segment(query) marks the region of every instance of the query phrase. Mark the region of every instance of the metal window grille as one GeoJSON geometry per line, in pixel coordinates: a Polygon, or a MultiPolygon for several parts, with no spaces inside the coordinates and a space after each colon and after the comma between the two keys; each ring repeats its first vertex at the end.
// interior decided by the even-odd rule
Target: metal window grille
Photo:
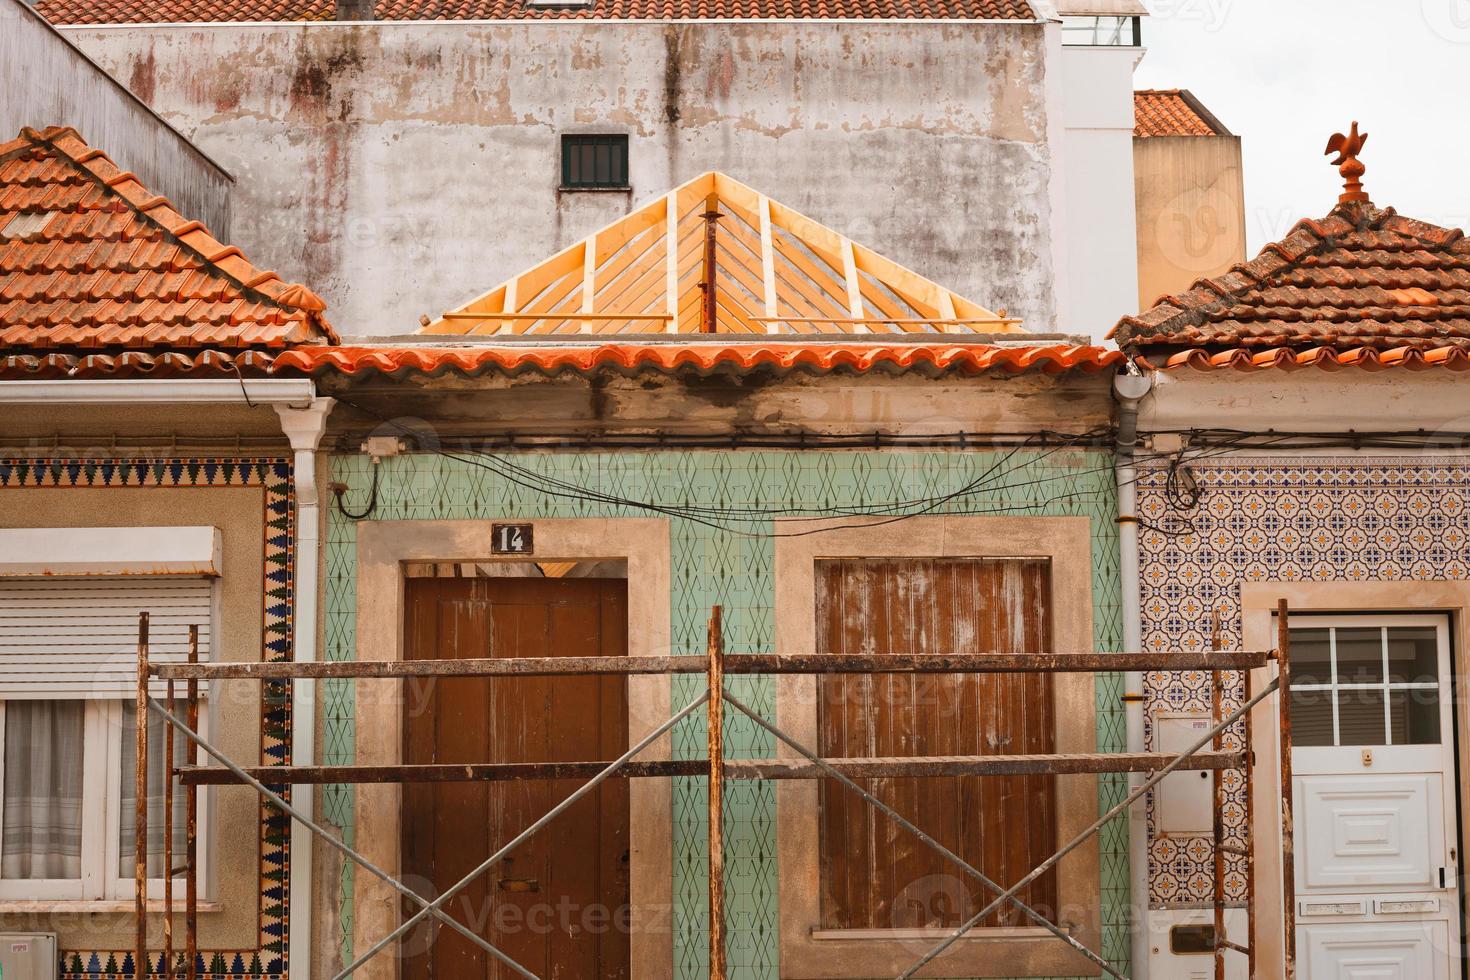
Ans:
{"type": "Polygon", "coordinates": [[[605,135],[563,135],[562,140],[562,186],[566,188],[585,189],[628,188],[628,136],[624,134],[605,135]]]}

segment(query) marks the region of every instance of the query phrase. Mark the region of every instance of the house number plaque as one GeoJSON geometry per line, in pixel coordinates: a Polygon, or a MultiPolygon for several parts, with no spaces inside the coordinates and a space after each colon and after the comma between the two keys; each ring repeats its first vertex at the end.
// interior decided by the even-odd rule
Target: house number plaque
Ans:
{"type": "Polygon", "coordinates": [[[498,523],[492,525],[492,553],[499,554],[529,555],[534,553],[534,526],[530,524],[504,524],[498,523]]]}

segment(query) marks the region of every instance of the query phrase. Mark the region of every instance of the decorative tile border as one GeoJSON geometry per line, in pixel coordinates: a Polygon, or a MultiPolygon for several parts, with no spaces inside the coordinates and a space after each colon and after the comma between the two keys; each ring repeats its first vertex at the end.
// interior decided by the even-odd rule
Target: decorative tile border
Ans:
{"type": "MultiPolygon", "coordinates": [[[[671,506],[845,508],[963,495],[936,505],[932,513],[987,513],[1023,516],[1083,515],[1091,520],[1095,646],[1102,651],[1121,649],[1121,619],[1116,527],[1116,496],[1110,456],[1069,450],[1017,452],[747,452],[739,451],[515,454],[515,464],[537,474],[612,495],[671,506]]],[[[725,607],[725,634],[731,653],[770,651],[774,644],[773,548],[770,542],[674,517],[671,523],[673,653],[703,653],[708,608],[717,603],[725,607]]],[[[498,470],[487,456],[483,465],[430,454],[407,454],[380,461],[376,520],[397,520],[649,516],[630,505],[540,494],[498,470]]],[[[773,980],[779,975],[774,791],[771,783],[737,780],[726,787],[728,957],[735,976],[773,980]]],[[[706,790],[701,778],[675,779],[673,809],[674,920],[673,957],[675,976],[687,980],[706,976],[706,790]]],[[[326,521],[325,659],[355,658],[356,524],[331,507],[326,521]]],[[[1101,836],[1103,955],[1127,971],[1129,886],[1126,820],[1115,820],[1101,836]]],[[[352,763],[355,719],[350,684],[322,685],[325,703],[323,764],[352,763]]],[[[1098,675],[1096,709],[1100,751],[1122,751],[1124,744],[1121,679],[1115,674],[1098,675]]],[[[345,455],[332,458],[332,479],[348,485],[343,505],[357,513],[367,505],[372,475],[366,456],[345,455]]],[[[728,721],[727,750],[735,757],[763,757],[775,751],[767,735],[738,714],[728,721]]],[[[353,841],[353,788],[335,785],[322,793],[326,817],[353,841]]],[[[774,686],[766,677],[731,678],[736,693],[769,718],[774,713],[774,686]]],[[[704,757],[704,720],[697,716],[673,730],[673,751],[680,759],[704,757]]],[[[353,875],[350,866],[343,872],[339,938],[346,960],[351,957],[353,875]]],[[[1122,800],[1127,780],[1109,775],[1098,780],[1100,807],[1122,800]]],[[[703,680],[681,675],[673,680],[673,702],[682,703],[702,692],[703,680]]],[[[769,522],[746,525],[765,532],[769,522]]]]}
{"type": "MultiPolygon", "coordinates": [[[[0,488],[136,488],[259,487],[264,493],[263,661],[291,661],[295,570],[294,483],[290,459],[279,457],[119,458],[0,458],[0,488]]],[[[197,963],[201,980],[286,977],[288,929],[289,819],[262,800],[261,819],[259,942],[255,949],[200,951],[197,963]]],[[[290,683],[262,684],[261,758],[266,765],[288,763],[292,725],[290,683]]],[[[61,980],[89,980],[99,975],[126,977],[136,974],[132,950],[64,950],[59,952],[61,980]]],[[[149,972],[162,972],[164,965],[161,949],[149,972]]],[[[289,787],[275,787],[289,798],[289,787]]]]}
{"type": "MultiPolygon", "coordinates": [[[[1470,462],[1448,459],[1306,457],[1302,458],[1237,458],[1191,464],[1203,494],[1195,510],[1184,514],[1171,505],[1164,490],[1164,470],[1144,469],[1139,480],[1142,612],[1145,649],[1203,650],[1209,645],[1210,609],[1220,608],[1224,648],[1237,648],[1241,641],[1240,588],[1244,582],[1462,580],[1470,574],[1470,462]]],[[[1213,845],[1208,837],[1155,838],[1152,800],[1149,807],[1150,906],[1156,908],[1198,907],[1213,900],[1213,845]]],[[[1157,711],[1209,711],[1209,675],[1202,672],[1149,674],[1147,680],[1146,738],[1152,747],[1152,719],[1157,711]]],[[[1243,845],[1244,792],[1242,773],[1227,773],[1226,842],[1243,845]]],[[[1244,865],[1233,855],[1227,858],[1226,894],[1234,900],[1244,896],[1244,865]]],[[[1227,710],[1240,702],[1239,686],[1227,689],[1227,710]]]]}

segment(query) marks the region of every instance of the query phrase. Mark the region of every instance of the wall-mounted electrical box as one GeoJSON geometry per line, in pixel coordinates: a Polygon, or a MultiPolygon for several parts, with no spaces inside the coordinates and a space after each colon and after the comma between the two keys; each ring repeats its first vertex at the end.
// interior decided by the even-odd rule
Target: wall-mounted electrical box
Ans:
{"type": "Polygon", "coordinates": [[[6,980],[55,980],[58,975],[57,942],[55,934],[43,933],[0,933],[0,975],[6,980]]]}
{"type": "MultiPolygon", "coordinates": [[[[1158,831],[1165,834],[1182,835],[1211,834],[1214,810],[1211,775],[1210,771],[1180,771],[1163,778],[1156,791],[1155,814],[1158,831]]],[[[1209,715],[1195,713],[1161,714],[1154,717],[1154,738],[1157,751],[1168,753],[1183,753],[1209,731],[1212,725],[1209,715]]]]}

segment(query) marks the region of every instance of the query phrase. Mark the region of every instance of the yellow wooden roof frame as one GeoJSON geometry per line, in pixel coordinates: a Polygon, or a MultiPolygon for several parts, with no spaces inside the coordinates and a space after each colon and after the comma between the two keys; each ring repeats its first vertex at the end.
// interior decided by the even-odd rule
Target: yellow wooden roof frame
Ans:
{"type": "Polygon", "coordinates": [[[785,334],[794,333],[1021,332],[1018,321],[974,303],[722,173],[710,171],[692,179],[465,304],[423,324],[420,334],[708,333],[785,334]],[[716,316],[710,330],[704,287],[713,254],[716,316]],[[718,214],[712,236],[706,231],[711,213],[718,214]]]}

